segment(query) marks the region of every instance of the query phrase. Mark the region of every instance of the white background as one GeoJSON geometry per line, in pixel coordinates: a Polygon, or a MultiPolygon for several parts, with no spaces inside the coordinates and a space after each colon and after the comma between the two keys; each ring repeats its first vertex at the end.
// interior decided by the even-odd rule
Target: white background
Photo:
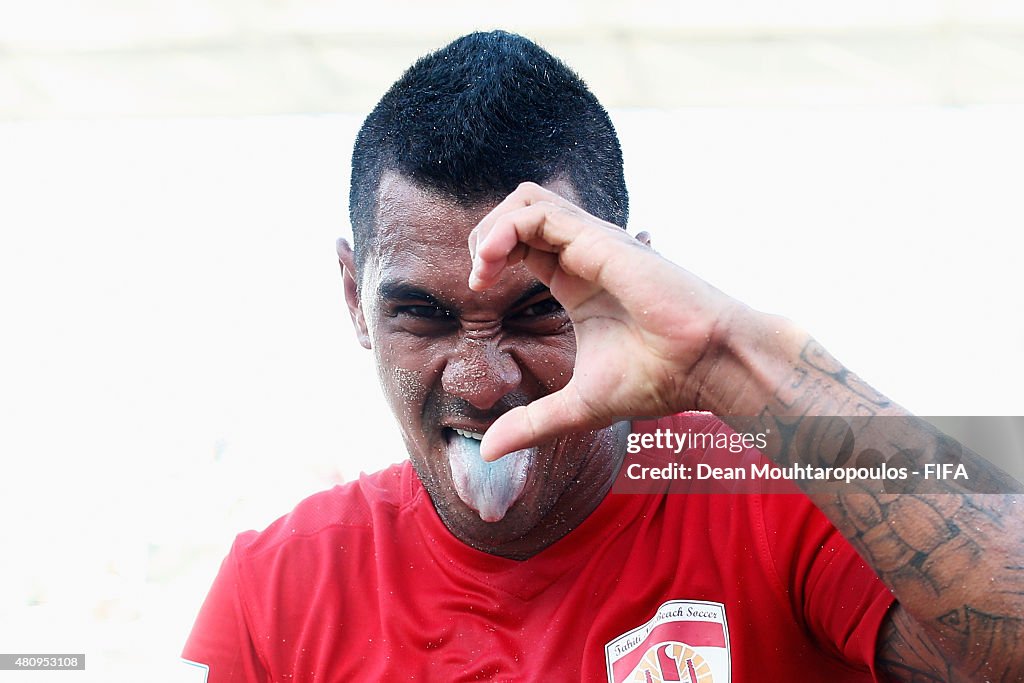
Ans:
{"type": "MultiPolygon", "coordinates": [[[[159,663],[173,660],[223,553],[238,530],[265,526],[306,494],[404,457],[376,385],[371,356],[354,342],[344,308],[332,240],[346,232],[347,157],[358,119],[349,115],[211,120],[7,124],[0,127],[3,244],[0,253],[3,478],[0,482],[2,623],[0,637],[6,651],[89,652],[87,673],[33,674],[31,680],[129,680],[142,661],[159,681],[159,663]]],[[[866,380],[920,414],[1024,414],[1024,330],[1019,301],[1024,282],[1018,262],[1024,214],[1018,193],[1024,147],[1018,125],[1022,111],[1007,108],[925,109],[902,110],[757,110],[617,111],[632,190],[632,230],[649,229],[659,250],[751,305],[796,319],[866,380]]]]}
{"type": "MultiPolygon", "coordinates": [[[[42,97],[18,100],[47,119],[0,122],[0,644],[2,652],[86,652],[87,672],[0,673],[0,681],[169,681],[181,674],[176,659],[196,611],[235,532],[266,525],[306,495],[404,457],[376,383],[371,355],[356,344],[345,312],[333,242],[347,233],[347,170],[352,138],[366,110],[326,115],[141,118],[53,116],[63,99],[42,97]]],[[[1021,313],[1023,105],[985,100],[1021,80],[1022,65],[987,41],[972,53],[1003,80],[960,82],[958,91],[972,93],[966,106],[945,106],[856,60],[817,46],[814,53],[848,67],[841,96],[785,71],[746,69],[763,46],[749,40],[735,54],[695,40],[706,60],[680,76],[702,101],[714,101],[727,85],[734,105],[665,110],[615,108],[633,201],[630,230],[650,230],[657,249],[752,306],[796,319],[866,381],[919,414],[1024,414],[1024,318],[1021,313]],[[784,107],[734,103],[785,92],[785,82],[800,85],[784,107]],[[870,90],[870,107],[849,101],[870,90]]],[[[30,84],[35,63],[95,66],[105,53],[47,55],[45,43],[56,34],[5,21],[0,41],[36,40],[22,56],[22,71],[0,68],[0,115],[9,84],[30,84]]],[[[799,23],[800,7],[814,15],[807,25],[832,26],[818,3],[788,3],[769,18],[744,2],[722,3],[725,31],[799,23]]],[[[75,111],[115,111],[120,104],[76,71],[36,83],[68,98],[75,111]]],[[[178,111],[154,99],[164,82],[140,68],[132,71],[153,98],[125,98],[128,112],[178,111]]],[[[868,17],[833,16],[835,25],[883,25],[885,3],[866,3],[868,17]]],[[[935,9],[922,0],[890,22],[903,30],[935,9]]],[[[645,3],[639,23],[655,25],[665,3],[645,3]]],[[[1007,5],[986,2],[991,14],[973,20],[997,21],[1007,5]]],[[[390,72],[366,87],[379,94],[398,73],[390,72]]],[[[118,41],[138,30],[122,20],[112,34],[118,41]]],[[[580,67],[598,85],[608,75],[580,67]]],[[[599,54],[600,33],[587,46],[599,54]]]]}

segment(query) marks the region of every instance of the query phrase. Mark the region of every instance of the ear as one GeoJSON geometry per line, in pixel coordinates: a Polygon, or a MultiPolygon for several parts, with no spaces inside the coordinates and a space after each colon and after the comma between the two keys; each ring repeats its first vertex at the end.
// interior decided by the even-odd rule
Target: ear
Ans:
{"type": "Polygon", "coordinates": [[[344,238],[339,238],[336,243],[336,248],[343,281],[344,293],[351,320],[356,333],[357,339],[362,346],[367,349],[371,349],[371,342],[361,305],[358,287],[353,250],[344,238]]]}

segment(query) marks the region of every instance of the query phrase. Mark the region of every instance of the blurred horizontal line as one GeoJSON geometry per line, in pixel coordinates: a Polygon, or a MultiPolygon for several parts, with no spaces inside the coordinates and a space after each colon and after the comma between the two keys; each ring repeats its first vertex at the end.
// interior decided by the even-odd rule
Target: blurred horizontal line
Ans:
{"type": "MultiPolygon", "coordinates": [[[[591,34],[565,30],[534,33],[536,39],[580,72],[606,106],[672,108],[699,106],[890,106],[996,104],[1024,102],[1024,27],[997,26],[937,28],[904,28],[881,31],[762,31],[743,34],[603,29],[591,34]]],[[[0,50],[0,120],[88,118],[225,116],[368,111],[394,79],[417,57],[449,40],[453,34],[351,33],[295,33],[167,41],[134,47],[56,51],[0,50]]]]}
{"type": "MultiPolygon", "coordinates": [[[[899,27],[804,27],[751,29],[747,28],[641,28],[605,26],[588,26],[575,30],[545,30],[528,32],[529,37],[545,45],[570,42],[614,46],[659,43],[749,43],[821,40],[883,41],[928,38],[944,40],[970,38],[1024,38],[1024,23],[950,24],[940,23],[899,27]]],[[[0,39],[0,56],[60,56],[123,55],[204,51],[245,50],[294,46],[413,47],[428,45],[428,49],[441,46],[462,32],[425,30],[416,32],[386,31],[377,32],[353,31],[266,33],[252,32],[174,39],[158,38],[115,44],[57,47],[0,39]]]]}

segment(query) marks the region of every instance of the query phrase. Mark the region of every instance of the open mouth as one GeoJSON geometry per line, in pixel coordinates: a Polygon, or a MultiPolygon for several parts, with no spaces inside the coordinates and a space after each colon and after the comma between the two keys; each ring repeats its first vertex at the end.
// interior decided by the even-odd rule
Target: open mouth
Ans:
{"type": "Polygon", "coordinates": [[[486,522],[499,522],[523,493],[535,452],[534,447],[511,453],[494,462],[485,462],[480,455],[480,443],[484,434],[457,428],[445,427],[444,434],[452,479],[458,496],[486,522]]]}

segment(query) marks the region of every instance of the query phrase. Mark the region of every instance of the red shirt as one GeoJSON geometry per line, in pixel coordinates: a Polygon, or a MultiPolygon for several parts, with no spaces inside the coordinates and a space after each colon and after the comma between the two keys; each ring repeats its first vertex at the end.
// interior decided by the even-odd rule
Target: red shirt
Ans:
{"type": "MultiPolygon", "coordinates": [[[[241,533],[224,562],[183,652],[184,659],[209,666],[209,683],[245,681],[558,681],[728,681],[871,681],[877,633],[893,597],[849,545],[804,495],[609,494],[581,526],[527,561],[507,560],[466,547],[445,528],[409,462],[312,496],[261,533],[241,533]]],[[[676,415],[674,425],[708,418],[676,415]]]]}

